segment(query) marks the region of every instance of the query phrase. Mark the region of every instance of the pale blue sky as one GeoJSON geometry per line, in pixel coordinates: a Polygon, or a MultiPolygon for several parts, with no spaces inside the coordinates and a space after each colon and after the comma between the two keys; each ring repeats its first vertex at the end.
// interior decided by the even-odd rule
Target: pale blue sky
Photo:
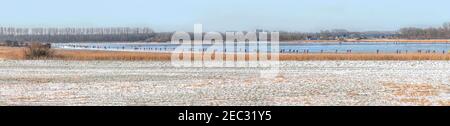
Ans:
{"type": "Polygon", "coordinates": [[[445,0],[327,0],[0,0],[0,26],[22,26],[26,27],[45,26],[149,26],[158,31],[173,31],[177,30],[192,31],[194,23],[201,23],[206,31],[249,30],[260,28],[272,30],[301,31],[317,31],[328,29],[341,28],[360,31],[375,30],[393,30],[406,26],[416,26],[421,27],[438,26],[445,22],[450,21],[450,1],[445,0]]]}

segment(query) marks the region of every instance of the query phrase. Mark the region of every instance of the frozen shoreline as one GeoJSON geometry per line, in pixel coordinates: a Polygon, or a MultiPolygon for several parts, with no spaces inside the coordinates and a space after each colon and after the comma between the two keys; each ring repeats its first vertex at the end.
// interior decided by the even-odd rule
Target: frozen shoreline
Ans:
{"type": "Polygon", "coordinates": [[[285,61],[281,62],[281,70],[278,78],[260,78],[258,68],[176,68],[171,66],[169,61],[94,61],[30,60],[0,60],[0,105],[449,105],[450,99],[450,62],[446,61],[285,61]]]}

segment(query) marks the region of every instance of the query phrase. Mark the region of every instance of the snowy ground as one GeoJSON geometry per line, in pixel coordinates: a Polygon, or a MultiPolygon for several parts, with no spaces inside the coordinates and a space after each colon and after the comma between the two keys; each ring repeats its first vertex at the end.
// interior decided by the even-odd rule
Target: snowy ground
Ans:
{"type": "Polygon", "coordinates": [[[142,61],[137,62],[129,61],[62,61],[56,60],[46,61],[0,60],[0,105],[450,105],[450,61],[298,61],[282,62],[279,75],[275,78],[260,78],[260,69],[256,68],[178,68],[172,67],[170,62],[142,61]]]}

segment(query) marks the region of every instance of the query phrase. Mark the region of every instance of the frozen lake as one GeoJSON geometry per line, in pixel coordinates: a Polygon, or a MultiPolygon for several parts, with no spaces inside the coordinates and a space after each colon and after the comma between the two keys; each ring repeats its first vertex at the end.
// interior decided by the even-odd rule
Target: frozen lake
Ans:
{"type": "MultiPolygon", "coordinates": [[[[315,43],[299,42],[293,43],[281,42],[279,46],[282,53],[350,53],[348,52],[357,53],[419,53],[417,52],[426,53],[447,53],[450,49],[450,43],[405,43],[383,42],[320,42],[315,43]]],[[[166,52],[173,51],[178,45],[176,44],[158,43],[96,43],[53,43],[52,46],[53,48],[74,49],[97,50],[122,51],[134,51],[157,52],[166,52]]],[[[248,48],[248,46],[236,46],[238,51],[241,52],[255,51],[248,48]]],[[[203,45],[203,48],[197,48],[200,50],[205,50],[212,45],[203,45]]],[[[219,49],[216,51],[226,51],[225,49],[223,50],[219,49]]]]}

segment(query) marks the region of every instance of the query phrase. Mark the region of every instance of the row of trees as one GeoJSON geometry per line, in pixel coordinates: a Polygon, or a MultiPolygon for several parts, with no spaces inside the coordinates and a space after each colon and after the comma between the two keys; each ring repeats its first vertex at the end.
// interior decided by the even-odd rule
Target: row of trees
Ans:
{"type": "Polygon", "coordinates": [[[440,27],[421,28],[412,27],[404,28],[400,29],[400,35],[401,38],[410,39],[450,39],[450,21],[449,23],[445,23],[440,27]]]}
{"type": "Polygon", "coordinates": [[[351,32],[346,30],[340,29],[336,30],[327,30],[316,33],[312,33],[292,32],[280,32],[280,40],[283,41],[307,40],[335,40],[356,39],[366,39],[370,38],[381,39],[387,39],[398,38],[399,34],[396,32],[378,32],[374,31],[366,32],[351,32]]]}
{"type": "Polygon", "coordinates": [[[110,35],[131,34],[148,34],[153,33],[153,30],[149,28],[143,27],[141,28],[137,27],[131,28],[133,27],[111,27],[99,28],[101,27],[95,28],[77,28],[73,27],[63,28],[26,28],[4,27],[0,27],[0,35],[110,35]]]}
{"type": "Polygon", "coordinates": [[[98,41],[98,42],[105,41],[144,41],[150,38],[156,34],[149,28],[131,28],[127,27],[105,28],[22,28],[4,27],[0,27],[0,41],[20,41],[22,42],[27,41],[50,42],[75,42],[98,41]]]}
{"type": "Polygon", "coordinates": [[[10,41],[29,42],[94,42],[92,41],[99,42],[104,42],[125,41],[145,41],[149,38],[150,38],[155,34],[129,34],[127,35],[19,35],[15,36],[11,35],[0,35],[0,42],[10,41]]]}
{"type": "MultiPolygon", "coordinates": [[[[280,41],[286,41],[307,40],[330,40],[349,39],[349,38],[356,39],[379,38],[397,38],[399,35],[395,32],[350,32],[346,30],[341,29],[337,29],[335,30],[327,30],[316,33],[296,32],[292,32],[280,31],[279,38],[280,41]]],[[[164,42],[171,41],[172,32],[163,32],[161,33],[155,33],[152,37],[148,39],[148,41],[157,42],[164,42]]],[[[189,33],[191,37],[192,40],[193,38],[193,33],[189,33]]],[[[225,33],[221,33],[222,36],[225,37],[225,33]]],[[[267,37],[270,39],[270,32],[267,37]]]]}
{"type": "MultiPolygon", "coordinates": [[[[172,32],[154,32],[149,28],[130,28],[126,27],[116,28],[22,28],[0,27],[0,42],[10,41],[27,42],[31,41],[36,42],[93,42],[91,41],[100,42],[123,41],[137,41],[160,42],[164,42],[171,41],[172,32]]],[[[361,39],[376,38],[399,39],[450,39],[450,23],[444,23],[441,27],[423,28],[417,28],[413,27],[403,28],[397,31],[387,32],[353,32],[343,29],[327,30],[315,33],[297,32],[290,32],[280,31],[280,41],[311,40],[328,40],[361,39]]],[[[190,33],[192,39],[193,33],[190,33]]],[[[222,35],[226,35],[223,32],[222,35]]]]}

